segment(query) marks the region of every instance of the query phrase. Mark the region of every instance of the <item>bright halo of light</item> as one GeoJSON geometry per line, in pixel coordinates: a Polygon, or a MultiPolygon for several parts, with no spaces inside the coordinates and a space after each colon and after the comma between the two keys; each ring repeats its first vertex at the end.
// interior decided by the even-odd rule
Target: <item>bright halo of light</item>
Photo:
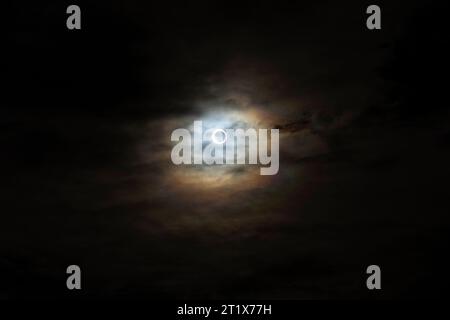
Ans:
{"type": "Polygon", "coordinates": [[[215,129],[212,134],[212,138],[213,142],[217,144],[221,144],[225,143],[227,139],[227,135],[225,131],[222,129],[215,129]],[[219,132],[223,133],[224,137],[223,140],[218,139],[216,135],[219,132]]]}

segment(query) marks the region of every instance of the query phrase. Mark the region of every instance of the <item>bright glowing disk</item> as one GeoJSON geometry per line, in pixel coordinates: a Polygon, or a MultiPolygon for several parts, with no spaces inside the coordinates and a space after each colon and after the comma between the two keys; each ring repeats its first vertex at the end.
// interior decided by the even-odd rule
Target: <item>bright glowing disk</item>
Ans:
{"type": "Polygon", "coordinates": [[[213,142],[217,144],[221,144],[225,143],[227,139],[227,135],[225,131],[222,129],[215,129],[212,134],[212,138],[213,142]],[[216,135],[219,132],[223,133],[224,138],[223,139],[223,140],[218,139],[216,135]]]}

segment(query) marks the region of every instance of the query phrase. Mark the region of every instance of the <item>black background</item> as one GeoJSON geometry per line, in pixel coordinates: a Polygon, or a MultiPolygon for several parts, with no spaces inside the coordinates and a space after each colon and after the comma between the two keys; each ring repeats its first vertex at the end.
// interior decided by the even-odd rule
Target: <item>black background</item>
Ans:
{"type": "MultiPolygon", "coordinates": [[[[28,4],[17,1],[3,14],[8,22],[4,92],[1,107],[1,148],[0,298],[120,297],[131,298],[264,298],[269,299],[442,297],[448,295],[449,165],[450,145],[448,94],[449,54],[447,24],[448,8],[437,2],[412,1],[377,3],[382,9],[382,30],[370,31],[365,27],[367,1],[299,1],[289,4],[267,1],[158,3],[129,1],[77,2],[82,11],[82,30],[66,30],[66,11],[69,1],[43,2],[28,4]],[[202,89],[202,79],[216,75],[233,55],[244,56],[243,63],[264,59],[288,85],[289,96],[315,91],[325,106],[319,117],[332,118],[350,108],[353,120],[324,134],[332,150],[324,156],[310,159],[336,178],[335,184],[320,188],[308,206],[323,218],[315,224],[278,224],[247,240],[234,235],[226,243],[202,230],[184,234],[138,233],[129,225],[140,218],[142,207],[130,203],[107,209],[96,207],[96,201],[113,199],[115,184],[97,180],[96,174],[109,167],[126,177],[129,173],[136,136],[119,130],[125,125],[140,128],[147,121],[194,112],[189,103],[202,89]],[[365,286],[365,268],[372,263],[382,267],[382,291],[370,293],[365,286]],[[67,265],[80,264],[83,274],[83,290],[73,293],[65,288],[67,265]],[[304,84],[305,74],[316,74],[316,69],[305,70],[299,52],[313,52],[315,61],[325,66],[315,83],[304,84]],[[244,262],[232,260],[234,251],[255,253],[244,262]],[[242,264],[248,267],[246,274],[236,272],[242,264]],[[295,252],[296,247],[307,247],[301,256],[295,252]],[[316,243],[327,243],[316,251],[316,243]],[[270,238],[275,232],[282,240],[270,238]],[[334,100],[336,108],[327,107],[334,100]]],[[[295,195],[282,205],[285,210],[295,214],[297,206],[295,195]]],[[[121,186],[132,195],[138,188],[132,183],[121,186]]],[[[295,182],[281,190],[295,193],[295,182]]],[[[156,211],[168,205],[160,203],[151,208],[156,211]]],[[[158,190],[159,179],[149,183],[158,190]]],[[[168,198],[176,207],[178,198],[168,198]]]]}

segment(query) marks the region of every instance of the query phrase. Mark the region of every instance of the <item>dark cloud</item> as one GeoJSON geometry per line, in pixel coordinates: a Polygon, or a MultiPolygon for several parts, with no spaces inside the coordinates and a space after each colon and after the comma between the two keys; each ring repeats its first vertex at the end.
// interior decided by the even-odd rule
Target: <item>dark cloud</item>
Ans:
{"type": "Polygon", "coordinates": [[[364,26],[365,3],[354,1],[344,3],[306,2],[288,6],[262,1],[245,4],[191,3],[170,6],[114,1],[103,4],[83,4],[83,29],[79,32],[67,32],[64,25],[66,3],[13,7],[13,55],[6,71],[9,84],[2,106],[2,219],[0,226],[0,271],[7,276],[0,289],[0,297],[65,297],[65,267],[75,262],[81,265],[86,275],[84,297],[235,298],[370,298],[364,286],[366,265],[379,262],[385,274],[382,298],[442,296],[447,283],[438,272],[445,270],[448,232],[448,113],[445,76],[448,70],[444,9],[438,10],[433,5],[407,2],[383,5],[383,30],[370,33],[364,26]],[[179,168],[170,163],[170,131],[210,114],[235,112],[244,118],[234,123],[239,126],[255,122],[281,129],[280,173],[272,177],[260,176],[258,166],[179,168]]]}

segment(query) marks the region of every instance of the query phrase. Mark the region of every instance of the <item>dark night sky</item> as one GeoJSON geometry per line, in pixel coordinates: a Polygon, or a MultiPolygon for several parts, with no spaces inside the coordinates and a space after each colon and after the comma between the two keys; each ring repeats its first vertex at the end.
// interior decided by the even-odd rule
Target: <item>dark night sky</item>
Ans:
{"type": "Polygon", "coordinates": [[[370,31],[365,27],[365,8],[372,3],[361,1],[302,1],[286,6],[277,1],[227,2],[188,2],[164,5],[133,1],[111,1],[97,4],[78,2],[82,10],[82,30],[67,31],[65,9],[70,3],[63,0],[32,5],[14,4],[7,14],[12,18],[6,73],[7,85],[1,105],[1,163],[0,298],[85,296],[90,297],[224,298],[304,299],[309,298],[394,298],[448,296],[449,188],[450,139],[448,99],[449,41],[446,25],[448,10],[439,3],[407,1],[377,2],[382,10],[382,30],[370,31]],[[250,167],[223,172],[208,168],[179,168],[170,163],[170,131],[207,115],[222,112],[236,112],[281,128],[280,174],[261,177],[250,167]],[[65,289],[65,269],[70,263],[82,266],[83,291],[75,293],[65,289]],[[365,288],[367,265],[381,265],[383,290],[373,293],[365,288]]]}

